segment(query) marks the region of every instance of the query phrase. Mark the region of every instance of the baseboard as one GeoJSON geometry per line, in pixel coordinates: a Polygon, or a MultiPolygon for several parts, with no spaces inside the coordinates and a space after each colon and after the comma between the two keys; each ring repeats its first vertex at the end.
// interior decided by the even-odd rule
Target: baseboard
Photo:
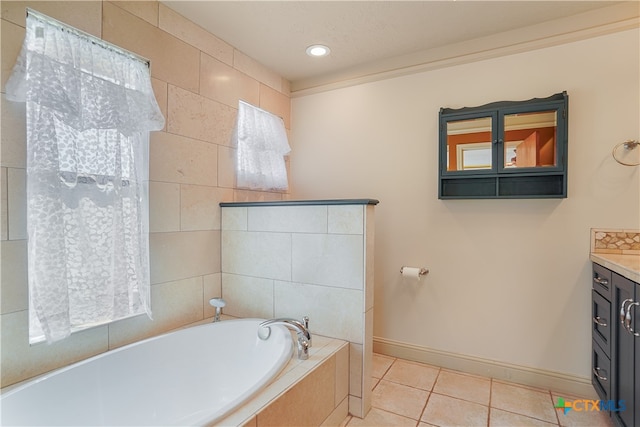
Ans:
{"type": "Polygon", "coordinates": [[[533,387],[547,389],[560,393],[565,393],[570,396],[594,399],[598,397],[591,383],[591,379],[557,372],[517,365],[471,356],[442,351],[374,336],[373,341],[373,352],[385,355],[428,364],[449,369],[511,382],[533,387]]]}

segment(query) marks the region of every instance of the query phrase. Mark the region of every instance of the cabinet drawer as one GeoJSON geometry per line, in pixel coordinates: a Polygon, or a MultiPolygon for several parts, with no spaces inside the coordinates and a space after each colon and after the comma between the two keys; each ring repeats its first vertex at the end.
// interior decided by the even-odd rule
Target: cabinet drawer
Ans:
{"type": "Polygon", "coordinates": [[[610,357],[611,341],[611,332],[612,327],[611,320],[611,303],[593,289],[592,291],[592,334],[593,340],[597,342],[608,357],[610,357]]]}
{"type": "Polygon", "coordinates": [[[595,263],[592,263],[592,287],[608,300],[611,301],[611,271],[606,268],[595,263]]]}
{"type": "Polygon", "coordinates": [[[611,395],[610,374],[611,373],[610,369],[611,363],[609,358],[596,342],[592,342],[592,383],[601,400],[608,401],[611,395]]]}

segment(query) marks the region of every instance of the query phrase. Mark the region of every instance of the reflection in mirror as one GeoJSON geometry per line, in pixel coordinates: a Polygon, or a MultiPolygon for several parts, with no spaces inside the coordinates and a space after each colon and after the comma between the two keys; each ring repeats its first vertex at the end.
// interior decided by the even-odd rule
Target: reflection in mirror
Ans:
{"type": "Polygon", "coordinates": [[[556,157],[557,123],[556,110],[539,112],[504,115],[504,168],[557,166],[557,161],[556,157]]]}
{"type": "Polygon", "coordinates": [[[492,117],[480,117],[482,118],[452,121],[447,121],[447,171],[454,171],[471,170],[482,169],[492,169],[492,149],[491,145],[492,137],[492,117]]]}

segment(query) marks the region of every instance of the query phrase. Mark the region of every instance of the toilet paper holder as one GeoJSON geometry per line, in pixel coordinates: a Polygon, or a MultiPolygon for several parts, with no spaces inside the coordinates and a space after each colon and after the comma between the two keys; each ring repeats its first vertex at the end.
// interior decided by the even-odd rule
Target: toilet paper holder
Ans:
{"type": "MultiPolygon", "coordinates": [[[[419,271],[419,276],[423,276],[429,273],[429,270],[425,268],[420,268],[419,271]]],[[[408,266],[402,266],[400,269],[400,274],[403,274],[404,272],[404,268],[408,266]]]]}

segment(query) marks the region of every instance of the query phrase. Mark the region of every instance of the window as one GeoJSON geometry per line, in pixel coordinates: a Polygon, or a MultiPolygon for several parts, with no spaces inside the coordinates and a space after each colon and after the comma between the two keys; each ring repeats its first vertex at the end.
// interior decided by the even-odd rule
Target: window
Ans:
{"type": "Polygon", "coordinates": [[[14,71],[6,86],[8,99],[26,102],[27,120],[27,210],[29,297],[29,342],[56,341],[75,331],[144,313],[151,315],[148,248],[148,132],[163,128],[164,120],[152,92],[147,62],[131,54],[28,9],[25,41],[14,71]]]}

